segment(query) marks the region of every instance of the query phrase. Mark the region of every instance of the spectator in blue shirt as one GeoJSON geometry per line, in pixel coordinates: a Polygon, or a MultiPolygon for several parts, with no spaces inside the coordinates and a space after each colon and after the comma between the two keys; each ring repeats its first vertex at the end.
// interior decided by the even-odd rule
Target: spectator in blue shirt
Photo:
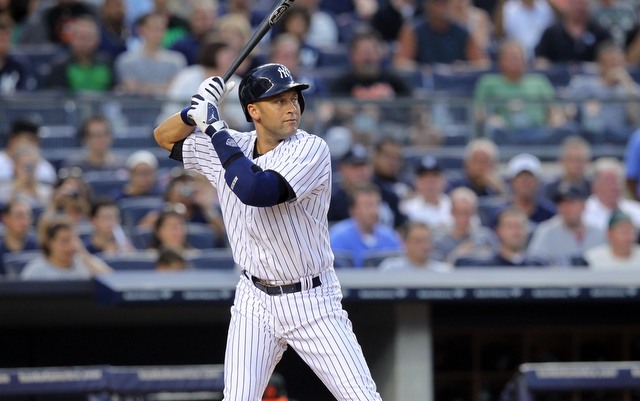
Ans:
{"type": "Polygon", "coordinates": [[[13,25],[7,17],[0,16],[0,95],[9,95],[19,91],[33,90],[36,86],[36,81],[30,70],[30,67],[27,60],[19,57],[12,53],[12,47],[11,43],[13,32],[13,25]]]}
{"type": "Polygon", "coordinates": [[[349,194],[349,211],[351,217],[335,224],[330,228],[331,248],[337,252],[350,252],[353,257],[354,267],[359,268],[364,267],[365,258],[368,252],[374,251],[393,250],[402,251],[403,247],[401,239],[395,230],[386,225],[379,223],[379,210],[381,199],[380,192],[374,184],[367,184],[354,188],[349,194]]]}

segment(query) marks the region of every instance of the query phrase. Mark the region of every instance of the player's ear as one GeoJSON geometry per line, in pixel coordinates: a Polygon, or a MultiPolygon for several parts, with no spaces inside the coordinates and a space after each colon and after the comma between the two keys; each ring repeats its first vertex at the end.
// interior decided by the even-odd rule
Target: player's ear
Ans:
{"type": "Polygon", "coordinates": [[[249,114],[253,120],[257,121],[260,119],[260,115],[259,111],[257,107],[254,103],[251,103],[247,105],[247,110],[249,114]]]}

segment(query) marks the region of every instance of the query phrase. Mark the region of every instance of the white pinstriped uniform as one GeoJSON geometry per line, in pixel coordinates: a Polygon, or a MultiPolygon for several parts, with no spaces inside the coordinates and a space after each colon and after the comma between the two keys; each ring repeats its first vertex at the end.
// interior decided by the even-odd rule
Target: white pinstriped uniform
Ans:
{"type": "MultiPolygon", "coordinates": [[[[226,184],[223,169],[208,136],[197,130],[184,141],[183,158],[185,169],[195,170],[206,176],[218,192],[224,221],[235,261],[250,274],[275,284],[301,282],[303,290],[296,293],[271,296],[256,288],[243,274],[237,286],[228,336],[225,360],[225,401],[259,401],[271,374],[287,346],[291,345],[301,357],[314,371],[339,401],[368,401],[381,400],[352,329],[351,323],[341,305],[342,292],[333,267],[333,255],[330,247],[327,218],[331,189],[331,167],[328,146],[323,140],[302,130],[283,140],[276,148],[252,161],[263,169],[276,171],[291,185],[297,197],[293,200],[271,207],[254,207],[243,204],[226,184]],[[319,275],[323,285],[312,289],[312,278],[319,275]]],[[[246,157],[252,158],[257,132],[244,133],[228,130],[246,157]]]]}

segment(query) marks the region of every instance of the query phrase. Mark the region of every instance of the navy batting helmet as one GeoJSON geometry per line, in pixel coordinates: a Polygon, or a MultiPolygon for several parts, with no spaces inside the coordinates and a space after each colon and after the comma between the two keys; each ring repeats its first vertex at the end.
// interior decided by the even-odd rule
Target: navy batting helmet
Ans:
{"type": "Polygon", "coordinates": [[[288,68],[282,64],[270,63],[255,68],[246,74],[239,85],[239,99],[248,122],[252,121],[247,109],[247,105],[258,100],[274,96],[290,89],[297,89],[299,96],[299,104],[303,113],[305,106],[302,90],[309,89],[309,84],[295,82],[288,68]]]}

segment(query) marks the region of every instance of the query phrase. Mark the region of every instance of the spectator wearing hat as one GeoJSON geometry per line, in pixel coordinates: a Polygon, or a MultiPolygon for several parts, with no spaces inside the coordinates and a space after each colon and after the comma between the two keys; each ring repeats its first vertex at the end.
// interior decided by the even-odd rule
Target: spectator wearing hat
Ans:
{"type": "Polygon", "coordinates": [[[399,230],[403,244],[404,250],[404,254],[400,256],[395,256],[389,257],[383,260],[378,267],[381,271],[416,270],[425,270],[437,272],[447,272],[451,270],[452,266],[446,263],[433,259],[431,255],[433,247],[432,240],[432,231],[426,223],[408,220],[399,230]]]}
{"type": "Polygon", "coordinates": [[[415,171],[416,176],[414,182],[416,195],[401,204],[401,208],[410,220],[423,222],[433,229],[440,227],[451,225],[452,221],[451,210],[451,201],[448,195],[444,192],[446,187],[446,180],[443,176],[441,166],[436,158],[432,156],[424,156],[419,162],[415,171]]]}
{"type": "Polygon", "coordinates": [[[120,192],[114,195],[114,199],[119,200],[125,198],[151,196],[162,196],[162,192],[159,185],[157,176],[158,164],[156,156],[152,153],[146,150],[140,150],[131,154],[127,159],[125,165],[128,171],[129,176],[128,181],[122,188],[120,192]]]}
{"type": "MultiPolygon", "coordinates": [[[[346,219],[350,218],[348,200],[349,192],[358,186],[368,183],[373,183],[373,169],[369,152],[362,144],[355,144],[342,156],[339,162],[337,178],[334,183],[328,214],[328,219],[331,224],[346,219]]],[[[401,212],[399,207],[400,201],[396,193],[387,187],[382,185],[378,186],[381,198],[379,216],[380,222],[392,227],[398,227],[406,221],[406,216],[401,212]]]]}
{"type": "Polygon", "coordinates": [[[630,215],[620,210],[616,210],[612,214],[608,222],[607,239],[607,243],[595,247],[585,252],[585,259],[590,269],[611,271],[631,269],[635,270],[640,268],[640,246],[636,242],[638,235],[638,231],[630,215]]]}
{"type": "MultiPolygon", "coordinates": [[[[29,145],[34,146],[40,149],[40,142],[38,134],[39,130],[39,126],[31,121],[20,119],[15,119],[12,123],[8,136],[8,141],[4,150],[0,152],[0,181],[4,181],[11,180],[14,175],[14,158],[16,150],[23,145],[29,145]]],[[[39,153],[35,173],[37,181],[52,184],[57,181],[57,176],[55,168],[44,158],[39,153]]]]}
{"type": "Polygon", "coordinates": [[[396,231],[387,225],[380,223],[379,214],[381,198],[379,189],[373,183],[364,183],[353,188],[349,193],[348,201],[350,217],[331,226],[329,234],[332,250],[337,253],[350,255],[355,268],[364,268],[367,254],[380,251],[403,251],[402,242],[396,231]]]}
{"type": "MultiPolygon", "coordinates": [[[[497,208],[499,211],[512,207],[521,210],[528,216],[529,224],[529,232],[532,232],[538,224],[551,218],[556,214],[555,206],[553,202],[539,195],[539,189],[542,177],[542,172],[540,160],[536,156],[526,153],[515,155],[508,163],[506,174],[511,190],[511,197],[501,206],[497,208]]],[[[495,227],[495,218],[494,218],[491,225],[495,227]]]]}
{"type": "Polygon", "coordinates": [[[528,248],[529,255],[546,259],[554,266],[583,265],[583,255],[585,251],[606,242],[604,230],[583,221],[582,215],[588,195],[581,187],[562,184],[558,189],[554,199],[557,209],[557,215],[548,220],[541,223],[535,229],[528,248]]]}

